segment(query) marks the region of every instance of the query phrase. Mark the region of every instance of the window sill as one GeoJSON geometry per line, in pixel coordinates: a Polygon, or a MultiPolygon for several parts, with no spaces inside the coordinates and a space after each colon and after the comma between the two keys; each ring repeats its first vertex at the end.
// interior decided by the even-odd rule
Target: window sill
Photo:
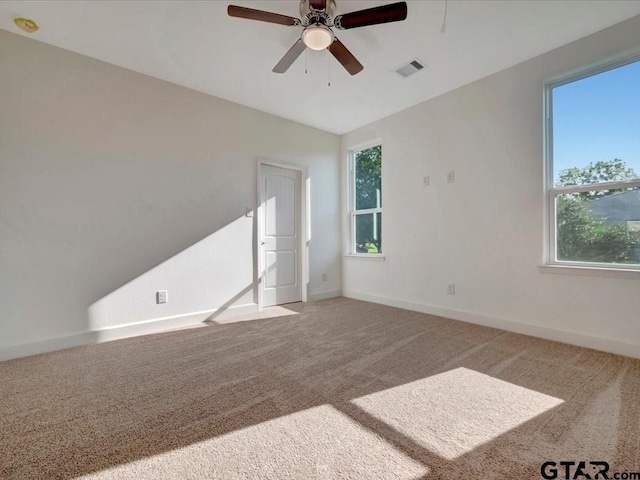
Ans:
{"type": "Polygon", "coordinates": [[[541,272],[545,273],[567,275],[592,276],[626,279],[636,279],[640,280],[640,270],[634,269],[620,269],[608,267],[581,266],[548,264],[538,266],[541,272]]]}
{"type": "Polygon", "coordinates": [[[381,255],[367,254],[346,254],[345,257],[346,258],[365,260],[372,261],[384,262],[385,260],[385,256],[381,255]]]}

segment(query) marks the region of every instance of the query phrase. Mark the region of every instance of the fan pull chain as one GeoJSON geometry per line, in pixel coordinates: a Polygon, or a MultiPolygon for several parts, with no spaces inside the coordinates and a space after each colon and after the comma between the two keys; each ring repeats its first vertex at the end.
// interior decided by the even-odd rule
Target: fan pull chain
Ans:
{"type": "Polygon", "coordinates": [[[305,48],[305,74],[308,74],[308,70],[307,65],[308,67],[307,56],[307,48],[305,48]]]}
{"type": "Polygon", "coordinates": [[[331,87],[331,56],[329,55],[327,55],[328,61],[328,87],[331,87]]]}
{"type": "Polygon", "coordinates": [[[443,18],[443,22],[440,31],[441,33],[445,33],[446,29],[446,22],[448,6],[448,0],[445,0],[445,8],[443,18]]]}

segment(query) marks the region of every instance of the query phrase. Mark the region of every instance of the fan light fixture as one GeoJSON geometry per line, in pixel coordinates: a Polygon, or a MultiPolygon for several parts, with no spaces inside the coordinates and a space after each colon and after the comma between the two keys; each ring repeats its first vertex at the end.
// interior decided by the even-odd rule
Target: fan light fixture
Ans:
{"type": "Polygon", "coordinates": [[[307,47],[315,51],[323,50],[330,46],[334,40],[334,34],[329,28],[324,25],[318,24],[307,26],[302,34],[302,40],[307,47]]]}

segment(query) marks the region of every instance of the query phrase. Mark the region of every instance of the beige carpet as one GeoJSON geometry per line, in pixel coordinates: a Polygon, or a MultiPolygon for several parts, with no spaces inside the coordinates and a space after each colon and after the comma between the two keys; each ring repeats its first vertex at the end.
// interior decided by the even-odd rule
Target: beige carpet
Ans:
{"type": "Polygon", "coordinates": [[[293,315],[220,324],[78,348],[0,363],[0,478],[234,479],[540,479],[540,465],[547,460],[608,461],[613,471],[640,471],[640,361],[374,304],[341,298],[314,303],[292,305],[293,315]]]}

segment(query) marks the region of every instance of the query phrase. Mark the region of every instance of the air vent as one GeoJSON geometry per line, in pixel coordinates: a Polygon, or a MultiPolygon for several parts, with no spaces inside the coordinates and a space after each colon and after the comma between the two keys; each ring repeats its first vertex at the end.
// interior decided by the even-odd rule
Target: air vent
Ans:
{"type": "Polygon", "coordinates": [[[424,69],[426,66],[423,62],[417,59],[414,59],[408,63],[403,65],[394,71],[402,77],[406,78],[424,69]]]}

